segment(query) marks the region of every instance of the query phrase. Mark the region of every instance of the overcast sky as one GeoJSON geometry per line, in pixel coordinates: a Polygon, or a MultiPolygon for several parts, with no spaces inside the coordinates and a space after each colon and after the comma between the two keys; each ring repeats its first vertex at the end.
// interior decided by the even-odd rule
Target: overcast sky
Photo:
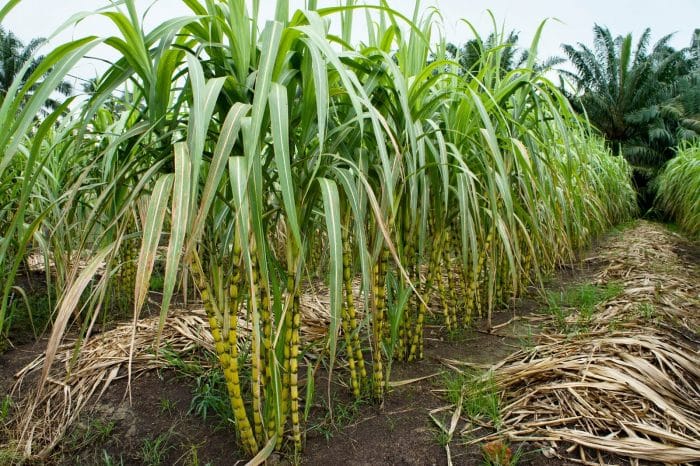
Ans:
{"type": "MultiPolygon", "coordinates": [[[[472,37],[468,28],[460,19],[465,19],[474,24],[484,37],[491,31],[491,21],[485,10],[493,10],[500,27],[504,22],[506,29],[520,31],[520,45],[528,45],[538,25],[544,18],[555,18],[559,21],[549,21],[541,38],[539,55],[543,57],[562,54],[560,44],[581,42],[591,44],[593,23],[608,26],[614,35],[632,33],[636,39],[647,26],[651,28],[653,41],[668,33],[675,33],[672,45],[677,48],[689,45],[694,28],[700,28],[700,0],[488,0],[424,0],[421,4],[424,8],[437,5],[443,16],[444,32],[449,42],[463,43],[472,37]]],[[[3,20],[3,27],[17,34],[22,40],[27,41],[34,37],[48,37],[73,14],[80,11],[93,10],[108,3],[103,0],[24,0],[3,20]]],[[[105,36],[117,32],[105,18],[92,17],[60,34],[52,44],[87,35],[105,36]]],[[[170,17],[190,14],[181,0],[157,0],[147,15],[146,28],[151,27],[170,17]]],[[[390,6],[410,15],[414,4],[414,0],[389,0],[390,6]]],[[[94,77],[102,66],[84,63],[75,73],[83,77],[94,77]]],[[[261,14],[266,17],[272,16],[276,0],[261,0],[261,14]]],[[[104,48],[93,53],[114,59],[113,52],[104,48]]],[[[136,0],[143,11],[151,4],[153,0],[136,0]]],[[[292,10],[304,6],[304,0],[291,0],[292,10]]],[[[336,0],[318,0],[319,5],[336,5],[336,0]]],[[[367,35],[358,34],[357,40],[363,40],[367,35]]],[[[359,21],[354,30],[361,31],[359,21]]]]}

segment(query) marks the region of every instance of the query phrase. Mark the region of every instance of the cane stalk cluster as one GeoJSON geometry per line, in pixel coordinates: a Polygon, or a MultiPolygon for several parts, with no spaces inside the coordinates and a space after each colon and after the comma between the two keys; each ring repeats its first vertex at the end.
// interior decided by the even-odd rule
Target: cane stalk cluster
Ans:
{"type": "MultiPolygon", "coordinates": [[[[74,40],[46,55],[53,67],[23,107],[18,103],[29,88],[11,89],[0,106],[0,177],[26,174],[18,184],[0,190],[10,208],[3,211],[0,244],[1,283],[13,283],[16,266],[38,244],[63,291],[49,348],[60,340],[75,311],[97,312],[111,276],[129,286],[135,321],[146,302],[156,260],[163,270],[162,320],[176,297],[201,300],[226,385],[241,446],[249,456],[287,447],[298,452],[303,447],[305,379],[299,375],[310,347],[302,332],[313,320],[300,300],[310,282],[324,280],[330,297],[324,343],[312,349],[323,356],[331,374],[349,377],[352,394],[382,403],[393,360],[417,361],[425,356],[423,336],[428,319],[440,319],[451,332],[492,314],[597,235],[633,214],[635,202],[625,161],[611,156],[601,139],[572,110],[566,99],[535,65],[537,40],[524,67],[504,73],[498,63],[505,47],[490,47],[476,68],[466,73],[446,57],[444,39],[436,36],[437,12],[417,7],[411,19],[381,3],[360,7],[348,0],[340,6],[290,11],[288,1],[278,0],[274,20],[262,21],[257,6],[242,0],[182,0],[192,12],[145,31],[134,0],[97,13],[117,26],[118,35],[74,40]],[[120,56],[97,81],[87,99],[37,122],[34,118],[38,100],[50,94],[52,84],[99,43],[113,48],[120,56]],[[122,269],[116,274],[99,274],[99,266],[113,256],[122,269]],[[58,172],[69,193],[55,193],[50,170],[58,172]],[[362,19],[367,32],[363,43],[352,38],[362,19]],[[73,160],[69,171],[55,160],[73,160]],[[330,27],[337,18],[341,32],[330,27]]],[[[10,287],[4,287],[0,323],[4,332],[10,287]]],[[[30,87],[40,79],[37,74],[26,81],[30,87]]]]}

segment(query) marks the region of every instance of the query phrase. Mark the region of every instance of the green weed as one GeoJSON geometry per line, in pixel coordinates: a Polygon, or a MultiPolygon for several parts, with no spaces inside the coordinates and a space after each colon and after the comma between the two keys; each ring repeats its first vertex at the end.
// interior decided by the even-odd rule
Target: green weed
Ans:
{"type": "Polygon", "coordinates": [[[163,464],[166,458],[167,454],[174,446],[169,443],[172,435],[172,431],[167,431],[155,437],[144,440],[140,451],[143,464],[149,466],[157,466],[163,464]]]}
{"type": "Polygon", "coordinates": [[[433,440],[441,447],[445,447],[451,441],[451,437],[449,433],[439,428],[437,428],[432,430],[433,434],[433,440]]]}
{"type": "Polygon", "coordinates": [[[164,275],[161,273],[154,273],[151,278],[150,283],[150,290],[153,291],[163,292],[164,282],[164,275]]]}
{"type": "Polygon", "coordinates": [[[164,413],[171,414],[175,411],[176,407],[175,402],[167,398],[161,398],[159,402],[160,410],[164,413]]]}
{"type": "Polygon", "coordinates": [[[447,341],[452,342],[459,342],[469,340],[474,338],[474,330],[471,328],[458,325],[452,329],[447,332],[447,341]]]}
{"type": "MultiPolygon", "coordinates": [[[[188,413],[193,413],[205,420],[214,418],[219,420],[218,427],[222,427],[230,421],[233,417],[228,391],[223,374],[217,363],[213,361],[209,364],[203,365],[203,361],[183,359],[182,355],[166,347],[166,349],[161,350],[160,356],[168,362],[168,366],[176,371],[180,376],[193,380],[192,398],[188,413]]],[[[160,407],[163,412],[172,412],[176,405],[170,400],[160,400],[160,407]]]]}
{"type": "Polygon", "coordinates": [[[648,302],[644,302],[646,303],[641,303],[637,305],[636,312],[641,318],[645,320],[652,320],[656,314],[656,310],[653,304],[648,302]]]}
{"type": "Polygon", "coordinates": [[[71,450],[78,450],[90,445],[104,443],[110,438],[114,430],[115,425],[114,421],[107,421],[100,419],[92,419],[85,425],[74,430],[69,437],[69,440],[67,444],[71,450]]]}
{"type": "MultiPolygon", "coordinates": [[[[198,446],[193,444],[189,446],[189,448],[186,454],[182,457],[183,463],[188,466],[200,466],[200,461],[198,451],[198,446]]],[[[205,463],[204,466],[210,466],[212,463],[205,463]]]]}
{"type": "Polygon", "coordinates": [[[167,347],[160,350],[159,356],[163,358],[168,363],[168,367],[174,369],[180,374],[189,377],[197,378],[204,374],[207,369],[199,361],[193,360],[185,360],[183,356],[170,348],[167,347]]]}
{"type": "Polygon", "coordinates": [[[23,460],[23,456],[15,444],[10,445],[4,445],[0,446],[0,465],[9,465],[22,464],[23,460]]]}
{"type": "Polygon", "coordinates": [[[534,335],[532,325],[529,324],[525,326],[525,334],[518,334],[518,342],[520,347],[526,350],[531,348],[535,346],[534,335]]]}
{"type": "Polygon", "coordinates": [[[482,445],[482,462],[483,466],[516,466],[521,458],[523,452],[521,448],[519,448],[514,452],[506,440],[496,440],[482,445]]]}
{"type": "Polygon", "coordinates": [[[0,403],[0,423],[4,422],[8,417],[11,411],[13,403],[12,399],[9,394],[5,396],[0,403]]]}
{"type": "Polygon", "coordinates": [[[501,427],[501,411],[499,391],[492,372],[466,371],[462,373],[452,372],[446,374],[443,379],[443,383],[446,389],[448,400],[454,404],[458,404],[463,390],[462,407],[463,413],[468,417],[474,419],[480,419],[484,418],[492,422],[497,429],[501,427]]]}
{"type": "Polygon", "coordinates": [[[636,224],[637,220],[627,220],[611,227],[609,234],[616,236],[620,235],[629,229],[630,229],[636,224]]]}
{"type": "Polygon", "coordinates": [[[353,423],[357,418],[360,412],[361,407],[364,402],[363,400],[356,400],[349,402],[341,402],[334,400],[331,404],[333,407],[333,412],[331,417],[330,410],[326,410],[326,416],[313,425],[309,427],[309,431],[315,431],[319,433],[328,441],[341,429],[353,423]]]}
{"type": "Polygon", "coordinates": [[[195,378],[195,386],[189,412],[197,415],[206,420],[213,417],[219,419],[222,424],[233,418],[233,415],[225,380],[222,372],[217,368],[212,368],[201,375],[195,378]]]}
{"type": "Polygon", "coordinates": [[[579,333],[587,330],[598,305],[608,301],[621,293],[623,289],[622,284],[615,282],[609,282],[604,285],[584,284],[572,287],[560,292],[547,292],[546,298],[547,306],[545,311],[553,317],[555,328],[562,333],[579,333]],[[575,315],[575,319],[570,318],[575,315]]]}
{"type": "Polygon", "coordinates": [[[119,465],[120,466],[124,465],[124,460],[122,456],[121,456],[117,459],[111,455],[105,450],[102,450],[102,464],[105,466],[115,466],[119,465]]]}
{"type": "MultiPolygon", "coordinates": [[[[14,292],[10,298],[5,325],[7,326],[8,334],[3,336],[9,340],[11,335],[13,341],[19,336],[19,342],[25,341],[26,336],[33,336],[36,340],[45,331],[51,323],[51,317],[53,309],[56,303],[55,293],[52,287],[46,290],[27,293],[23,288],[17,287],[13,287],[14,292]]],[[[1,343],[0,344],[0,351],[2,350],[1,343]]]]}

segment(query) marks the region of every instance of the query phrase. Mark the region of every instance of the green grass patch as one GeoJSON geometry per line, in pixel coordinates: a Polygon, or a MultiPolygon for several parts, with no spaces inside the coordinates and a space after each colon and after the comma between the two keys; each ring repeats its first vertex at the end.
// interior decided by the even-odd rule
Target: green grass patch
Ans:
{"type": "Polygon", "coordinates": [[[52,312],[56,302],[55,293],[52,288],[39,291],[28,292],[19,287],[15,287],[10,298],[6,321],[7,335],[0,336],[0,353],[10,341],[14,344],[22,344],[39,338],[52,323],[52,312]]]}
{"type": "Polygon", "coordinates": [[[8,418],[10,413],[12,409],[13,403],[12,399],[9,395],[5,395],[0,404],[0,425],[8,418]]]}
{"type": "MultiPolygon", "coordinates": [[[[230,425],[233,415],[228,392],[224,375],[215,357],[211,355],[209,361],[196,357],[186,358],[171,349],[166,348],[160,352],[160,356],[166,359],[169,367],[177,372],[179,378],[186,379],[193,384],[192,393],[192,398],[189,408],[188,414],[194,414],[205,420],[216,422],[216,429],[225,428],[230,425]]],[[[160,400],[160,409],[164,412],[171,412],[176,408],[170,400],[160,400]]],[[[249,382],[245,378],[242,383],[249,382]]]]}
{"type": "Polygon", "coordinates": [[[619,295],[624,288],[619,282],[610,282],[603,285],[587,284],[578,285],[559,292],[548,291],[546,297],[546,307],[544,311],[552,316],[555,328],[562,333],[579,333],[587,330],[598,305],[606,302],[619,295]]]}
{"type": "Polygon", "coordinates": [[[73,430],[69,436],[66,445],[71,451],[76,451],[91,445],[104,443],[112,436],[115,426],[115,422],[102,419],[95,418],[73,430]]]}
{"type": "Polygon", "coordinates": [[[208,419],[214,419],[219,421],[219,428],[228,423],[228,420],[233,419],[233,414],[224,376],[220,369],[217,367],[206,371],[200,376],[195,378],[195,384],[189,412],[197,415],[206,421],[208,419]]]}
{"type": "Polygon", "coordinates": [[[143,464],[149,466],[158,466],[164,464],[166,458],[169,451],[174,448],[170,441],[172,435],[172,431],[166,431],[153,438],[145,439],[141,447],[141,459],[143,460],[143,464]]]}
{"type": "Polygon", "coordinates": [[[309,428],[310,431],[315,431],[319,433],[324,437],[326,441],[330,440],[335,434],[343,428],[351,424],[357,420],[362,406],[366,402],[363,400],[355,400],[348,402],[341,402],[337,400],[333,400],[331,404],[333,407],[333,414],[331,418],[330,410],[326,410],[326,415],[322,418],[314,422],[309,428]]]}
{"type": "Polygon", "coordinates": [[[449,372],[443,378],[443,384],[446,390],[448,400],[457,405],[461,397],[463,414],[472,419],[485,419],[493,424],[497,430],[502,426],[501,413],[500,394],[492,372],[474,371],[469,370],[461,373],[449,372]]]}

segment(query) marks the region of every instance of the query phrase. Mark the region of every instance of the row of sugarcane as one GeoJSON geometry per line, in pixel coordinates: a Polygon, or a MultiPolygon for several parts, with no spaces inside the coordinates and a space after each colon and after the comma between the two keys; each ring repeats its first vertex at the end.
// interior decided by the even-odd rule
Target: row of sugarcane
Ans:
{"type": "MultiPolygon", "coordinates": [[[[611,157],[601,140],[573,112],[561,93],[535,69],[535,53],[526,67],[503,73],[498,62],[508,43],[484,53],[474,69],[458,73],[457,64],[444,58],[444,41],[431,45],[436,12],[423,15],[418,4],[412,20],[382,4],[359,8],[350,0],[343,7],[320,9],[310,0],[307,10],[290,14],[287,2],[279,0],[274,21],[262,24],[255,4],[251,11],[244,0],[186,1],[193,15],[167,21],[145,34],[134,1],[124,1],[126,11],[103,12],[122,33],[107,40],[122,56],[97,82],[93,93],[63,125],[74,130],[60,133],[75,138],[69,150],[84,153],[84,169],[72,184],[77,189],[56,203],[67,215],[43,217],[49,232],[81,226],[81,235],[61,235],[58,249],[87,258],[81,269],[67,272],[52,341],[59,340],[89,286],[92,298],[83,308],[99,309],[111,281],[134,281],[131,301],[136,318],[144,305],[158,251],[165,250],[161,312],[164,319],[176,289],[201,297],[230,399],[234,427],[247,455],[266,454],[290,444],[296,452],[302,448],[304,420],[313,386],[309,372],[303,391],[300,374],[303,357],[301,294],[308,276],[327,279],[330,317],[323,353],[330,371],[344,360],[353,394],[381,402],[387,388],[392,360],[417,361],[425,356],[423,333],[431,317],[452,331],[490,313],[540,279],[600,231],[632,214],[634,198],[625,161],[611,157]],[[352,47],[353,18],[361,11],[368,21],[368,41],[360,47],[352,47]],[[341,15],[341,35],[330,34],[328,18],[341,15]],[[116,113],[105,119],[105,101],[116,113]],[[130,91],[114,97],[119,86],[129,86],[130,91]],[[107,270],[94,281],[103,262],[107,270]]],[[[86,52],[101,39],[85,39],[48,55],[58,62],[68,50],[86,52]]]]}
{"type": "Polygon", "coordinates": [[[654,182],[654,186],[657,192],[655,203],[655,207],[674,221],[693,239],[700,239],[700,142],[695,141],[681,146],[676,157],[667,162],[654,182]]]}

